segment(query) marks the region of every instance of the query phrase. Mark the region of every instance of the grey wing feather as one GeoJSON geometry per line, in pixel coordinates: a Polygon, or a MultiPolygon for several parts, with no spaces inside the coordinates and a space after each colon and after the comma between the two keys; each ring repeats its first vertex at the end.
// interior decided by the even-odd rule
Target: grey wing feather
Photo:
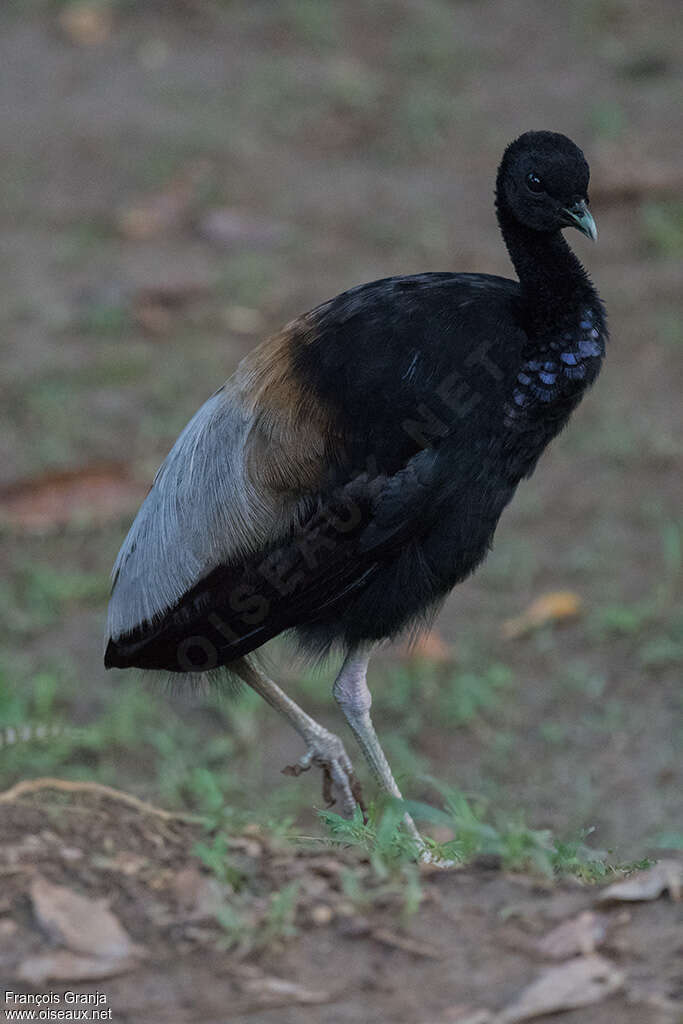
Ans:
{"type": "Polygon", "coordinates": [[[185,592],[218,565],[234,557],[253,551],[280,527],[284,531],[297,502],[265,493],[254,488],[246,469],[245,451],[254,422],[253,408],[233,379],[214,394],[188,423],[158,471],[153,484],[121,548],[112,572],[113,583],[107,623],[107,635],[115,640],[145,622],[152,623],[176,603],[185,592]]]}

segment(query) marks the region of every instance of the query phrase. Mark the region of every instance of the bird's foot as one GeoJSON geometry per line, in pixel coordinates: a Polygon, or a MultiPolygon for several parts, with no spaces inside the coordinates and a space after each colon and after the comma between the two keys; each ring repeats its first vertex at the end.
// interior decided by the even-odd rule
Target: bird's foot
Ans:
{"type": "Polygon", "coordinates": [[[366,811],[359,782],[355,777],[352,764],[339,737],[326,730],[322,730],[309,738],[307,751],[295,764],[287,766],[282,770],[283,774],[297,776],[315,765],[321,768],[323,773],[322,790],[323,799],[328,807],[333,806],[339,796],[341,808],[340,813],[344,818],[352,818],[357,804],[360,808],[366,821],[366,811]]]}
{"type": "Polygon", "coordinates": [[[448,869],[460,866],[457,861],[439,856],[436,852],[430,849],[423,843],[418,856],[419,863],[438,869],[448,869]]]}

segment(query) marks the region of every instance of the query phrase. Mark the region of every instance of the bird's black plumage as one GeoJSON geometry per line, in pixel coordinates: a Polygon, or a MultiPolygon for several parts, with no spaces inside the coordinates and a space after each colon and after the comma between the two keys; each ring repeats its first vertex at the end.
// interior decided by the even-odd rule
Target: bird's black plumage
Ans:
{"type": "MultiPolygon", "coordinates": [[[[303,645],[318,652],[336,643],[348,647],[389,637],[433,611],[453,587],[475,569],[489,549],[499,517],[523,477],[530,475],[547,443],[561,429],[600,369],[607,334],[603,304],[560,230],[572,224],[593,235],[595,226],[587,211],[588,167],[579,149],[563,136],[539,131],[522,136],[507,149],[497,175],[496,202],[499,224],[520,281],[480,274],[434,273],[384,279],[349,290],[293,322],[242,372],[247,384],[193,425],[169,458],[178,481],[198,450],[214,475],[223,461],[247,496],[235,493],[249,513],[239,512],[236,543],[215,542],[220,554],[200,556],[189,571],[173,547],[186,541],[201,553],[214,549],[193,533],[192,516],[181,530],[175,507],[163,543],[154,535],[155,500],[165,516],[176,498],[151,495],[117,563],[112,603],[120,587],[122,608],[114,610],[106,656],[107,665],[197,671],[231,663],[285,630],[295,629],[303,645]],[[176,598],[156,601],[140,548],[150,538],[173,562],[162,582],[176,598]],[[143,588],[139,612],[126,618],[125,604],[138,586],[143,588]],[[270,510],[267,530],[257,523],[260,502],[270,510]],[[241,406],[240,431],[231,424],[235,402],[241,406]]],[[[186,501],[216,500],[191,491],[186,501]]],[[[154,486],[168,489],[169,469],[154,486]]],[[[207,523],[219,522],[218,513],[204,511],[207,523]]]]}

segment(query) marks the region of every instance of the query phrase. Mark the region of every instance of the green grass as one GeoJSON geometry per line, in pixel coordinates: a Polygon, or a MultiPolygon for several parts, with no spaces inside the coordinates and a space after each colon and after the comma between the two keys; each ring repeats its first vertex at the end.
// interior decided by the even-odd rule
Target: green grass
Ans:
{"type": "Polygon", "coordinates": [[[255,911],[250,897],[240,900],[234,897],[219,903],[215,915],[224,932],[223,947],[227,950],[238,950],[243,954],[257,952],[296,936],[298,932],[295,922],[300,887],[298,882],[294,882],[268,895],[266,911],[260,914],[255,911]]]}
{"type": "Polygon", "coordinates": [[[605,140],[615,140],[624,135],[628,126],[625,112],[618,103],[605,100],[594,103],[589,112],[589,124],[595,138],[605,140]]]}
{"type": "Polygon", "coordinates": [[[658,257],[673,259],[680,258],[683,254],[683,201],[677,200],[657,201],[653,200],[643,204],[640,209],[640,225],[642,234],[649,251],[658,257]]]}
{"type": "MultiPolygon", "coordinates": [[[[400,718],[401,733],[406,737],[414,736],[435,720],[445,727],[466,726],[500,705],[513,680],[511,670],[499,661],[487,664],[484,658],[474,655],[467,660],[461,653],[462,664],[456,667],[435,664],[423,659],[371,669],[369,684],[373,693],[373,716],[389,724],[400,718]]],[[[304,674],[299,687],[308,699],[321,706],[334,707],[330,686],[322,682],[318,672],[304,674]]]]}
{"type": "Polygon", "coordinates": [[[6,630],[11,634],[19,636],[32,635],[54,625],[76,608],[94,603],[104,605],[109,594],[109,580],[99,573],[81,571],[37,563],[26,559],[18,559],[14,567],[0,583],[0,614],[6,630]]]}
{"type": "Polygon", "coordinates": [[[599,881],[612,873],[627,870],[629,866],[612,861],[608,854],[591,849],[585,842],[589,831],[572,840],[560,840],[547,829],[533,829],[526,824],[522,815],[494,810],[484,798],[468,796],[456,789],[431,780],[443,799],[441,808],[423,802],[390,800],[371,807],[368,822],[364,823],[359,810],[350,822],[329,811],[320,814],[335,843],[359,847],[369,857],[377,875],[383,879],[405,864],[414,862],[418,853],[415,843],[402,827],[401,822],[404,812],[409,812],[418,823],[452,832],[453,839],[433,841],[425,831],[426,842],[435,859],[465,865],[480,857],[492,858],[507,870],[537,873],[550,877],[573,875],[587,881],[599,881]]]}
{"type": "MultiPolygon", "coordinates": [[[[316,837],[298,835],[289,820],[260,826],[258,841],[286,858],[302,847],[318,850],[327,847],[341,855],[339,877],[343,899],[358,913],[367,913],[377,907],[390,908],[404,920],[417,911],[424,897],[424,881],[419,868],[420,849],[401,823],[407,810],[419,823],[432,858],[452,867],[464,867],[484,857],[489,867],[535,875],[545,880],[573,877],[591,885],[649,866],[651,861],[621,862],[608,852],[595,850],[588,844],[590,829],[570,839],[559,838],[547,829],[533,829],[526,824],[522,815],[496,809],[481,797],[471,796],[432,780],[425,780],[440,794],[440,805],[387,798],[370,805],[366,821],[358,808],[353,820],[347,820],[328,810],[318,813],[325,835],[316,837]],[[451,834],[451,838],[431,839],[429,829],[451,834]]],[[[243,821],[234,816],[206,822],[206,837],[195,844],[194,853],[217,883],[215,917],[223,929],[223,946],[246,954],[283,942],[297,934],[296,918],[302,892],[297,880],[275,889],[270,878],[259,872],[258,857],[247,856],[233,837],[243,821]]],[[[662,833],[659,839],[671,849],[680,836],[662,833]]]]}
{"type": "MultiPolygon", "coordinates": [[[[0,727],[22,728],[43,725],[60,729],[59,739],[34,737],[5,750],[2,773],[11,778],[41,774],[58,774],[78,778],[89,776],[118,786],[144,777],[146,793],[172,807],[184,807],[200,814],[219,815],[224,807],[259,805],[261,814],[297,811],[307,797],[295,785],[277,787],[270,798],[258,795],[259,783],[248,778],[260,779],[258,744],[271,713],[253,692],[244,689],[232,697],[207,689],[187,704],[168,699],[164,685],[149,685],[133,674],[117,685],[114,697],[99,696],[96,711],[73,713],[79,703],[78,671],[66,663],[37,667],[34,661],[21,662],[7,653],[0,665],[0,727]]],[[[381,672],[374,709],[386,735],[386,747],[399,777],[410,779],[430,769],[429,761],[417,752],[415,745],[422,731],[436,721],[444,729],[468,728],[498,708],[510,684],[510,671],[496,663],[478,671],[462,669],[445,673],[425,663],[381,672]]],[[[107,579],[47,570],[34,573],[5,596],[5,609],[17,638],[55,624],[76,602],[96,600],[104,605],[107,579]]],[[[303,703],[317,714],[335,708],[330,687],[312,675],[305,677],[303,703]]]]}

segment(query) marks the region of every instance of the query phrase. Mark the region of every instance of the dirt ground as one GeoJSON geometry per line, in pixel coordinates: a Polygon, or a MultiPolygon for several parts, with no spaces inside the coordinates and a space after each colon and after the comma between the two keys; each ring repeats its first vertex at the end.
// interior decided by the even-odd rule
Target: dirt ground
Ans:
{"type": "MultiPolygon", "coordinates": [[[[679,128],[681,47],[674,0],[612,0],[447,2],[294,0],[284,3],[157,2],[80,5],[38,0],[0,9],[0,226],[0,527],[0,790],[39,774],[104,782],[175,811],[202,811],[223,801],[263,822],[289,814],[305,834],[321,831],[310,807],[319,801],[319,779],[284,780],[279,769],[299,755],[297,740],[263,709],[222,710],[198,694],[163,694],[101,668],[101,640],[108,573],[128,523],[157,465],[188,418],[263,334],[348,286],[390,274],[450,269],[511,273],[491,209],[493,177],[504,144],[528,128],[553,128],[576,138],[590,160],[598,245],[571,238],[605,299],[613,338],[602,378],[503,518],[487,565],[453,594],[438,622],[454,664],[406,669],[397,651],[378,657],[372,680],[378,728],[410,798],[429,798],[429,774],[563,836],[593,828],[591,841],[620,861],[671,857],[683,846],[681,747],[681,296],[683,238],[679,128]],[[542,594],[570,591],[579,614],[508,639],[502,626],[542,594]],[[93,731],[79,744],[15,743],[16,728],[55,722],[93,731]]],[[[303,879],[294,917],[264,950],[220,952],[227,928],[183,908],[176,876],[197,885],[196,827],[142,815],[115,802],[39,797],[0,804],[0,975],[19,989],[16,972],[29,955],[55,947],[55,935],[40,927],[29,891],[37,875],[93,898],[104,896],[144,956],[127,972],[98,983],[120,1021],[391,1021],[484,1024],[550,964],[534,944],[554,926],[596,906],[596,888],[508,875],[492,864],[425,875],[420,910],[405,920],[394,891],[360,910],[335,880],[352,853],[274,848],[264,835],[251,877],[261,896],[303,879]]],[[[654,902],[610,906],[598,952],[622,978],[609,1000],[565,1013],[564,1021],[666,1023],[676,1020],[677,907],[666,895],[654,902]]],[[[282,676],[308,708],[339,729],[328,693],[332,669],[306,677],[278,650],[282,676]]]]}
{"type": "MultiPolygon", "coordinates": [[[[503,1024],[532,1018],[543,1024],[552,1018],[534,998],[535,1013],[519,1010],[521,994],[542,977],[586,964],[606,989],[591,1007],[571,1010],[558,998],[567,1023],[673,1024],[680,1019],[681,910],[666,897],[652,903],[605,901],[595,886],[552,883],[503,873],[495,863],[476,864],[461,870],[424,869],[420,909],[402,918],[399,893],[380,895],[364,911],[350,903],[341,883],[345,869],[364,870],[348,851],[300,850],[269,845],[257,830],[232,838],[230,852],[248,866],[250,890],[262,893],[295,883],[299,895],[286,931],[270,938],[261,950],[222,950],[227,935],[213,917],[225,888],[201,873],[190,849],[200,833],[194,827],[88,794],[62,800],[26,794],[3,807],[3,839],[1,847],[0,958],[7,990],[66,994],[67,986],[42,977],[58,969],[56,923],[62,920],[53,888],[39,902],[33,887],[51,882],[93,901],[104,899],[135,944],[135,954],[112,969],[113,957],[104,957],[92,983],[75,986],[80,993],[104,993],[113,1020],[131,1022],[319,1022],[395,1022],[399,1024],[503,1024]]],[[[100,940],[95,932],[83,952],[92,952],[100,940]]],[[[79,920],[81,938],[93,925],[79,920]]],[[[578,987],[585,994],[590,971],[578,987]]]]}

